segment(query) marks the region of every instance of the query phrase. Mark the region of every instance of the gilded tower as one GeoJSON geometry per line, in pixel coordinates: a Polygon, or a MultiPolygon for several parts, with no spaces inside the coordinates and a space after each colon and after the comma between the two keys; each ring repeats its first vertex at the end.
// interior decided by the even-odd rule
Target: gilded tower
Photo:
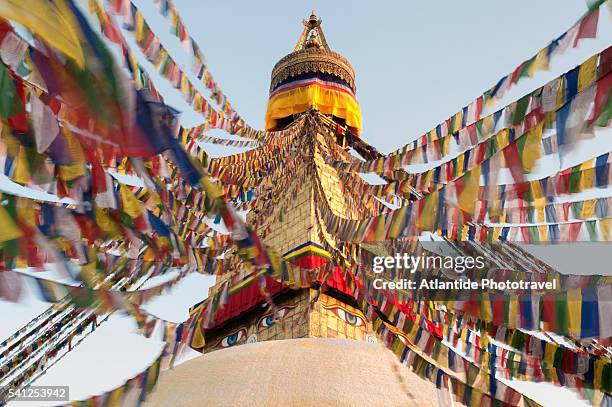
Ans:
{"type": "MultiPolygon", "coordinates": [[[[334,337],[376,341],[371,325],[364,314],[355,307],[348,292],[342,293],[343,286],[334,283],[333,273],[342,273],[343,269],[334,263],[328,249],[335,246],[334,239],[326,231],[320,220],[320,210],[315,203],[323,202],[327,209],[342,218],[355,218],[374,215],[382,209],[381,203],[375,200],[363,200],[345,185],[359,187],[364,181],[357,175],[340,173],[328,163],[330,159],[350,160],[347,137],[357,138],[361,129],[361,113],[356,97],[355,72],[347,59],[330,49],[321,26],[321,21],[313,14],[303,22],[303,31],[293,51],[279,60],[272,70],[269,100],[266,115],[266,130],[278,131],[296,127],[300,129],[292,137],[291,148],[278,145],[279,154],[290,154],[289,168],[285,168],[282,180],[271,181],[265,179],[259,187],[261,192],[269,194],[268,199],[258,199],[247,216],[247,222],[270,247],[287,261],[313,273],[325,268],[329,276],[324,292],[314,301],[321,278],[315,285],[298,290],[288,290],[272,281],[268,283],[276,309],[277,319],[260,292],[258,284],[254,283],[229,296],[227,305],[217,311],[215,318],[204,330],[206,341],[205,351],[265,340],[316,337],[334,337]]],[[[229,278],[236,278],[230,274],[219,279],[211,294],[219,291],[220,285],[229,278]]],[[[275,157],[266,157],[260,169],[264,170],[275,157]]]]}

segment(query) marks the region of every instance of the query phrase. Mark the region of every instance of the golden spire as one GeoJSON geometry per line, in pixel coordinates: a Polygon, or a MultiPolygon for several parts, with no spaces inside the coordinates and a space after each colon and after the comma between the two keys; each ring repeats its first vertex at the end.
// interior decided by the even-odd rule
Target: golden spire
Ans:
{"type": "Polygon", "coordinates": [[[328,45],[321,27],[322,20],[317,17],[313,11],[309,19],[307,20],[303,20],[304,29],[294,49],[294,52],[303,49],[309,48],[313,46],[311,41],[314,37],[318,43],[318,47],[322,48],[329,51],[330,49],[328,45]]]}
{"type": "Polygon", "coordinates": [[[344,81],[351,89],[355,94],[355,74],[353,69],[348,60],[341,55],[331,50],[327,42],[321,26],[322,20],[317,17],[313,11],[309,19],[303,21],[304,28],[298,41],[292,53],[287,55],[277,62],[272,71],[271,80],[270,91],[272,91],[281,83],[289,78],[294,77],[309,72],[316,72],[330,74],[344,81]]]}

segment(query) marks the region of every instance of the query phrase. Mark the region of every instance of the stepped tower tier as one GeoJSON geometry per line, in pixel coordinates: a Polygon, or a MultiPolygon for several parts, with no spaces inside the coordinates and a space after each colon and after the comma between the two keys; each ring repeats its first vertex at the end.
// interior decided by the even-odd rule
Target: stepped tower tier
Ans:
{"type": "MultiPolygon", "coordinates": [[[[326,207],[337,216],[353,219],[379,214],[385,206],[371,196],[356,196],[353,189],[363,186],[365,182],[358,174],[339,172],[327,162],[329,158],[346,161],[350,159],[348,147],[350,140],[359,140],[357,151],[365,151],[368,158],[376,151],[356,137],[361,125],[361,116],[355,97],[355,73],[349,62],[338,53],[331,51],[321,28],[321,21],[313,14],[304,23],[304,28],[294,51],[279,61],[272,71],[271,95],[266,118],[269,129],[283,129],[301,123],[300,131],[291,141],[292,147],[283,151],[283,162],[290,162],[290,168],[277,169],[265,183],[269,199],[256,199],[247,215],[247,224],[261,236],[266,244],[290,263],[315,273],[325,268],[333,271],[324,294],[316,292],[319,283],[299,290],[288,289],[269,277],[266,286],[280,315],[286,323],[276,325],[257,281],[229,296],[227,304],[217,310],[213,321],[201,329],[207,345],[200,350],[205,352],[262,340],[316,337],[345,338],[377,342],[372,325],[348,293],[333,281],[341,282],[344,269],[334,263],[329,248],[336,245],[333,236],[329,235],[322,224],[318,203],[325,202],[326,207]]],[[[211,290],[211,297],[227,280],[236,281],[248,278],[248,272],[225,273],[211,290]]],[[[241,157],[249,162],[251,151],[241,157]]]]}
{"type": "Polygon", "coordinates": [[[338,53],[331,50],[327,42],[321,27],[321,21],[313,13],[308,20],[303,20],[304,28],[299,40],[293,51],[278,61],[272,71],[269,98],[266,115],[266,126],[268,130],[280,129],[292,122],[297,115],[313,109],[330,116],[339,123],[348,125],[355,134],[359,134],[362,125],[360,108],[356,98],[355,72],[348,60],[338,53]]]}

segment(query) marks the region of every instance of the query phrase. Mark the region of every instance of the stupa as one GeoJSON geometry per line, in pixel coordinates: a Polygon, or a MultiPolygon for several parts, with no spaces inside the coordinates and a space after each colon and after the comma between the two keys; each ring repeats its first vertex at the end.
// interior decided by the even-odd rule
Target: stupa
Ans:
{"type": "MultiPolygon", "coordinates": [[[[358,185],[364,182],[358,175],[342,174],[325,162],[331,154],[340,154],[346,159],[349,147],[348,135],[355,137],[361,129],[361,114],[355,95],[355,73],[347,59],[330,49],[321,27],[321,21],[314,14],[303,22],[304,28],[294,51],[282,58],[273,68],[266,119],[267,130],[280,130],[291,126],[300,120],[307,120],[301,135],[304,140],[300,154],[301,161],[284,180],[286,193],[277,200],[257,200],[247,217],[247,222],[259,235],[264,237],[264,242],[287,261],[304,269],[311,270],[327,267],[330,274],[324,292],[319,296],[315,286],[298,290],[288,289],[271,279],[266,283],[285,326],[276,323],[258,284],[254,283],[229,296],[227,304],[217,311],[213,321],[203,329],[206,342],[203,352],[264,340],[316,337],[343,338],[377,342],[371,325],[354,303],[340,275],[345,270],[333,263],[330,253],[324,248],[326,244],[334,244],[334,240],[320,223],[315,203],[315,199],[325,199],[333,213],[344,218],[355,218],[377,214],[384,206],[374,200],[355,200],[352,190],[344,190],[348,182],[340,177],[350,177],[348,184],[358,185]],[[337,129],[348,127],[348,131],[342,132],[337,129]]],[[[211,288],[211,294],[218,291],[226,279],[236,278],[231,272],[217,280],[216,286],[211,288]]]]}
{"type": "MultiPolygon", "coordinates": [[[[379,343],[372,324],[355,302],[343,277],[345,271],[325,248],[336,245],[321,223],[315,202],[324,199],[333,214],[345,218],[356,218],[378,214],[386,207],[375,199],[356,199],[347,185],[361,186],[364,182],[358,175],[340,173],[325,161],[330,156],[348,159],[350,147],[368,159],[380,153],[360,140],[361,112],[356,98],[355,72],[346,58],[330,49],[321,27],[321,21],[314,13],[304,22],[304,29],[293,52],[280,59],[273,69],[266,118],[266,130],[283,130],[305,120],[300,136],[304,141],[295,166],[284,178],[285,186],[283,196],[257,200],[247,217],[247,223],[263,238],[265,243],[290,263],[318,274],[313,283],[299,289],[289,288],[266,276],[266,294],[253,278],[229,296],[210,322],[201,324],[202,348],[192,341],[192,347],[206,354],[180,366],[161,377],[159,387],[146,405],[194,406],[198,405],[301,406],[327,406],[390,405],[427,406],[437,404],[436,387],[398,363],[392,353],[379,343]]],[[[240,272],[229,273],[218,277],[209,297],[219,292],[226,281],[241,281],[240,272]]],[[[205,302],[193,306],[190,312],[195,313],[204,306],[205,302]]],[[[249,273],[242,272],[246,281],[249,273]]]]}

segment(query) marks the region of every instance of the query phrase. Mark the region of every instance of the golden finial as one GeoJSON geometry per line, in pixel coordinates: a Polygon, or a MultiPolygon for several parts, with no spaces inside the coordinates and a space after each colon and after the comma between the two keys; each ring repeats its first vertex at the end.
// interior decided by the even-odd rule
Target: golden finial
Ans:
{"type": "Polygon", "coordinates": [[[355,92],[355,73],[349,62],[341,55],[331,50],[327,42],[321,26],[322,20],[318,18],[314,11],[313,11],[309,18],[303,20],[303,29],[298,41],[291,54],[287,55],[277,62],[272,71],[271,89],[273,89],[280,83],[290,77],[300,75],[306,72],[322,72],[336,76],[346,82],[351,89],[355,92]]]}
{"type": "Polygon", "coordinates": [[[317,28],[315,27],[320,27],[322,20],[318,19],[313,9],[310,17],[308,21],[304,20],[303,24],[311,30],[317,28]]]}
{"type": "Polygon", "coordinates": [[[300,49],[313,48],[321,48],[329,50],[326,40],[321,27],[322,20],[318,18],[313,10],[308,20],[303,20],[304,29],[296,46],[294,52],[300,49]]]}

